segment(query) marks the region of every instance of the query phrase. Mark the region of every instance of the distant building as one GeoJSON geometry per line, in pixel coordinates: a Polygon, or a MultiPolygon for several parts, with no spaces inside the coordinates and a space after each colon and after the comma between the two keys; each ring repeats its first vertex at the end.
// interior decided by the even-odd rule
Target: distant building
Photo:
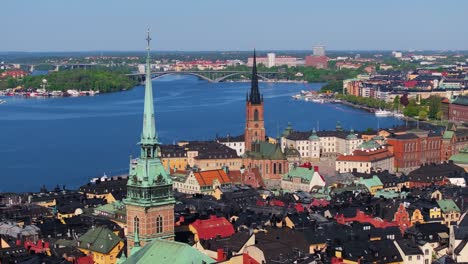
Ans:
{"type": "Polygon", "coordinates": [[[318,56],[310,55],[305,57],[305,65],[307,66],[314,67],[318,69],[324,69],[328,68],[328,57],[324,56],[318,56]]]}
{"type": "Polygon", "coordinates": [[[402,56],[402,52],[393,51],[392,54],[393,57],[396,58],[401,58],[402,56]]]}
{"type": "Polygon", "coordinates": [[[184,176],[173,177],[174,181],[173,188],[178,191],[183,193],[190,194],[198,194],[213,195],[216,188],[223,187],[227,187],[231,185],[231,180],[223,169],[218,170],[200,171],[190,171],[184,176]]]}
{"type": "Polygon", "coordinates": [[[325,56],[325,47],[323,46],[314,46],[313,49],[313,55],[316,56],[325,56]]]}
{"type": "MultiPolygon", "coordinates": [[[[278,56],[277,57],[275,53],[269,53],[268,52],[267,57],[256,57],[256,65],[262,64],[267,67],[270,68],[276,66],[284,66],[293,67],[297,66],[299,60],[295,57],[289,56],[278,56]]],[[[250,57],[247,62],[247,66],[251,67],[253,66],[254,58],[250,57]]]]}

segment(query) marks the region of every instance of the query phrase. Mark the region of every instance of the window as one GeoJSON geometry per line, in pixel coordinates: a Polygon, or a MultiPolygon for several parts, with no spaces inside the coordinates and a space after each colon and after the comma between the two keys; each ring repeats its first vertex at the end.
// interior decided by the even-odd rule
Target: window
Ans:
{"type": "Polygon", "coordinates": [[[158,216],[156,219],[156,232],[158,233],[162,233],[163,231],[163,220],[161,216],[158,216]]]}
{"type": "Polygon", "coordinates": [[[139,233],[139,218],[136,216],[135,215],[134,222],[134,234],[137,233],[139,233]]]}
{"type": "Polygon", "coordinates": [[[412,261],[412,256],[408,256],[408,260],[411,261],[412,261]]]}
{"type": "Polygon", "coordinates": [[[254,114],[254,121],[258,121],[259,116],[258,111],[259,110],[255,109],[254,114]]]}

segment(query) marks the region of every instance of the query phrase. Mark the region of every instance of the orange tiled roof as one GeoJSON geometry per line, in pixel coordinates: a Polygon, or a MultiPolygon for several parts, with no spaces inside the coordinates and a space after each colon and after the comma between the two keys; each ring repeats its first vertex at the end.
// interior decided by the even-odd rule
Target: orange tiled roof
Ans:
{"type": "Polygon", "coordinates": [[[194,176],[195,176],[200,186],[209,186],[213,185],[213,179],[217,179],[220,184],[231,183],[230,179],[227,175],[224,170],[220,169],[218,170],[214,170],[204,171],[194,172],[194,176]]]}

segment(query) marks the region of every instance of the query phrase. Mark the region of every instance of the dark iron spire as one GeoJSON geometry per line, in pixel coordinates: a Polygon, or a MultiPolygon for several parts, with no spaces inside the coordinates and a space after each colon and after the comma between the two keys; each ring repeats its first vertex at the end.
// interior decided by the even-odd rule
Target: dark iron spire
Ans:
{"type": "Polygon", "coordinates": [[[252,70],[251,89],[250,93],[249,100],[251,104],[261,104],[262,99],[259,91],[258,79],[256,61],[256,53],[254,48],[253,66],[252,70]]]}

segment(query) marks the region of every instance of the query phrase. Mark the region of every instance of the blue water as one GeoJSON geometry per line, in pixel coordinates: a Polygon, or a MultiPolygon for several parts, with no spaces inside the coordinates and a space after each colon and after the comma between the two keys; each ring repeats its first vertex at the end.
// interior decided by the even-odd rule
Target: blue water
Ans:
{"type": "MultiPolygon", "coordinates": [[[[0,191],[38,191],[42,183],[51,188],[57,184],[63,184],[70,188],[76,188],[85,183],[92,177],[125,173],[128,168],[129,156],[138,154],[137,144],[141,130],[144,90],[141,86],[129,91],[100,95],[93,97],[30,99],[15,97],[5,97],[6,103],[0,106],[0,191]]],[[[166,144],[181,140],[210,140],[217,136],[236,135],[243,133],[245,118],[245,95],[249,88],[250,83],[211,83],[189,76],[168,76],[153,82],[157,127],[161,140],[166,144]]],[[[296,130],[309,130],[319,124],[320,129],[333,129],[338,119],[346,130],[352,128],[362,130],[378,126],[377,118],[372,114],[346,106],[334,104],[319,104],[294,100],[290,97],[301,90],[318,89],[323,84],[283,84],[261,83],[260,87],[265,100],[265,121],[268,136],[276,136],[290,121],[296,130]]],[[[392,118],[378,118],[380,127],[389,127],[402,122],[392,118]]]]}

